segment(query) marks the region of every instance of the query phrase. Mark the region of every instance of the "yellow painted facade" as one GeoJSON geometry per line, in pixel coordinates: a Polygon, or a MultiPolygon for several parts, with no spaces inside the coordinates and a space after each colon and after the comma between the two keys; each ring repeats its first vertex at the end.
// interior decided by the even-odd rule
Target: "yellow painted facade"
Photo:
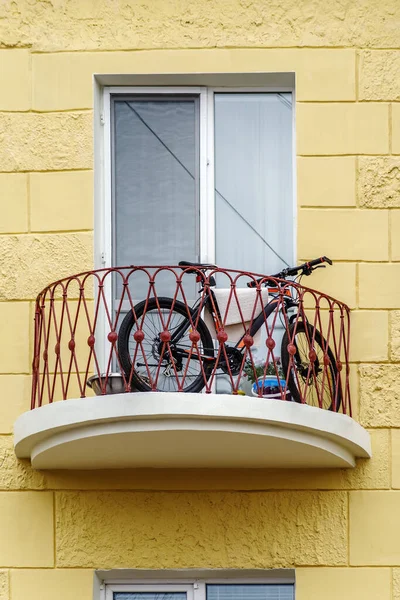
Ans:
{"type": "Polygon", "coordinates": [[[296,568],[296,600],[333,599],[400,600],[400,17],[398,0],[220,0],[126,0],[4,0],[0,5],[0,317],[2,340],[0,347],[0,600],[92,599],[94,568],[296,568]],[[93,266],[93,73],[295,72],[298,206],[298,259],[306,259],[325,253],[335,261],[335,267],[315,273],[312,286],[347,302],[353,310],[352,385],[354,413],[372,435],[373,459],[359,460],[355,470],[237,470],[193,471],[131,470],[108,472],[37,472],[14,456],[11,424],[29,407],[34,297],[46,283],[93,266]]]}

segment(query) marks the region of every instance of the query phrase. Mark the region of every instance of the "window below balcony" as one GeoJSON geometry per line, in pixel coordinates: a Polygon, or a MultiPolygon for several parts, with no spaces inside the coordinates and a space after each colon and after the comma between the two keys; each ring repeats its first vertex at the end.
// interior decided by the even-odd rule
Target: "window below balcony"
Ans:
{"type": "Polygon", "coordinates": [[[294,583],[212,583],[199,580],[195,583],[183,585],[178,583],[174,584],[155,585],[135,584],[106,584],[105,600],[294,600],[294,583]]]}

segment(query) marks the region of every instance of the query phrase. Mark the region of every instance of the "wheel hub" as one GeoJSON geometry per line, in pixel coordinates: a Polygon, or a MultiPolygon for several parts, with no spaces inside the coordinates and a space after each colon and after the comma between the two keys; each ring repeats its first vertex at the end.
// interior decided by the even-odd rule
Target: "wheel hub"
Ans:
{"type": "MultiPolygon", "coordinates": [[[[182,360],[177,354],[175,345],[170,343],[169,345],[169,349],[164,349],[164,352],[162,361],[162,365],[164,368],[163,375],[167,377],[175,377],[175,372],[173,364],[174,362],[176,371],[178,372],[182,371],[183,366],[182,364],[182,360]],[[172,360],[170,359],[172,354],[172,360]]],[[[153,340],[152,349],[152,355],[154,359],[158,362],[160,361],[161,354],[165,345],[160,339],[159,333],[153,340]]]]}
{"type": "Polygon", "coordinates": [[[322,370],[319,365],[319,361],[316,360],[313,368],[311,363],[301,363],[298,368],[298,371],[301,376],[303,380],[307,380],[312,383],[314,379],[316,379],[319,374],[322,370]]]}

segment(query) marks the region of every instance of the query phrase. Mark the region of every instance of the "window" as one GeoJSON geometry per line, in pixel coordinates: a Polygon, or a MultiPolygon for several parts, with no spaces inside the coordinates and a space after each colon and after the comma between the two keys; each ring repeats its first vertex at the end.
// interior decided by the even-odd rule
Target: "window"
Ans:
{"type": "MultiPolygon", "coordinates": [[[[175,264],[181,260],[215,263],[223,267],[266,273],[276,272],[295,261],[295,201],[293,185],[293,79],[287,74],[253,74],[164,75],[163,80],[187,82],[191,85],[155,87],[150,81],[160,82],[160,76],[132,76],[135,86],[111,87],[113,79],[105,78],[96,100],[100,110],[99,128],[95,128],[96,198],[95,225],[96,267],[175,264]],[[248,87],[232,88],[234,79],[248,87]],[[193,86],[194,80],[211,85],[193,86]],[[270,79],[273,89],[264,85],[270,79]],[[217,82],[227,87],[214,87],[217,82]]],[[[107,335],[106,317],[100,310],[97,336],[99,361],[103,369],[108,359],[105,345],[101,342],[107,335]]],[[[118,307],[122,287],[116,278],[113,286],[107,282],[104,291],[108,306],[118,307]]],[[[143,300],[147,292],[147,280],[142,284],[135,278],[135,302],[143,300]]],[[[194,280],[191,288],[184,291],[189,302],[196,297],[194,280]]],[[[170,296],[173,292],[167,281],[162,295],[170,296]]],[[[125,300],[122,305],[121,318],[130,307],[125,300]]]]}
{"type": "MultiPolygon", "coordinates": [[[[292,169],[293,141],[292,93],[286,91],[267,91],[262,88],[212,88],[192,87],[161,87],[105,88],[105,107],[107,136],[105,201],[102,238],[103,266],[138,264],[176,264],[181,259],[216,263],[223,267],[273,273],[294,261],[294,210],[292,169]]],[[[112,295],[115,303],[121,292],[116,285],[112,295]]]]}
{"type": "Polygon", "coordinates": [[[190,585],[175,584],[161,585],[144,585],[112,584],[106,586],[106,600],[294,600],[294,583],[209,583],[200,581],[190,585]]]}

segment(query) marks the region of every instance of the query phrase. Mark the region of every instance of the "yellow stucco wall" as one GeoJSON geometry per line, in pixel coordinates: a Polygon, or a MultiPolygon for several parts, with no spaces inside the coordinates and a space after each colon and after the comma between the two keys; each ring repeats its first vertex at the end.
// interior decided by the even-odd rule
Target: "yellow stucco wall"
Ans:
{"type": "Polygon", "coordinates": [[[0,600],[90,599],[94,568],[157,568],[212,567],[241,568],[296,567],[297,599],[400,600],[400,241],[400,0],[196,0],[14,0],[0,2],[0,324],[0,600]],[[353,308],[352,355],[353,404],[360,423],[371,430],[374,456],[348,471],[136,471],[73,473],[38,473],[13,455],[11,424],[29,406],[33,298],[48,281],[92,267],[93,192],[92,73],[197,72],[201,71],[296,71],[296,117],[299,218],[298,223],[298,255],[301,260],[325,253],[336,261],[333,269],[315,273],[312,285],[345,301],[353,308]]]}

